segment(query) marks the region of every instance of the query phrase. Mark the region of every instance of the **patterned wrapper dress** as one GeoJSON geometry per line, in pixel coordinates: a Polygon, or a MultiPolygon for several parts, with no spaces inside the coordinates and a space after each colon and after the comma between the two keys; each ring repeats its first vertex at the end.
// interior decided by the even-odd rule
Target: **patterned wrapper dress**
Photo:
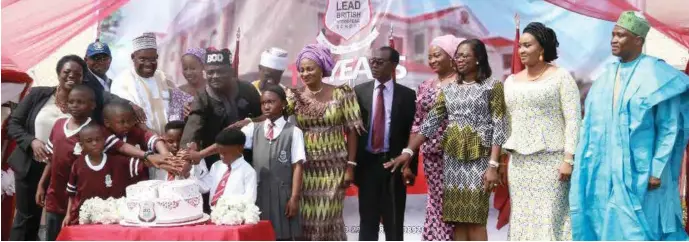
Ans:
{"type": "MultiPolygon", "coordinates": [[[[426,205],[426,212],[422,240],[427,241],[448,241],[452,239],[453,228],[451,224],[443,222],[442,218],[443,174],[443,156],[441,144],[442,136],[447,124],[447,120],[444,120],[437,131],[423,144],[421,151],[423,158],[423,167],[428,189],[428,197],[426,205]]],[[[420,133],[420,128],[428,113],[431,109],[436,100],[440,88],[434,85],[435,78],[426,81],[421,84],[418,89],[416,103],[416,111],[411,133],[420,133]]]]}
{"type": "Polygon", "coordinates": [[[354,92],[347,84],[334,88],[332,100],[326,103],[309,98],[300,91],[292,89],[287,89],[288,113],[295,115],[297,125],[303,131],[306,151],[306,161],[304,165],[302,196],[300,209],[302,216],[304,240],[347,240],[342,213],[345,190],[342,185],[348,158],[347,144],[345,138],[345,133],[356,125],[362,125],[359,106],[354,92]]]}
{"type": "Polygon", "coordinates": [[[509,190],[511,201],[510,227],[508,238],[513,241],[530,240],[572,240],[568,194],[570,183],[559,180],[559,167],[564,161],[564,152],[573,154],[577,143],[581,117],[580,95],[576,82],[566,70],[560,68],[553,74],[534,82],[515,82],[513,76],[508,77],[505,83],[505,98],[509,120],[509,137],[503,147],[511,152],[511,158],[508,169],[509,190]]]}
{"type": "Polygon", "coordinates": [[[184,120],[183,111],[184,104],[193,102],[194,97],[178,88],[170,88],[170,94],[171,98],[170,99],[168,112],[167,114],[168,122],[176,120],[184,120]]]}
{"type": "Polygon", "coordinates": [[[483,175],[488,167],[492,146],[496,145],[501,146],[506,139],[507,129],[507,120],[504,103],[503,84],[496,79],[490,78],[479,83],[467,84],[454,83],[441,88],[435,103],[421,126],[421,134],[427,137],[433,136],[444,120],[448,120],[447,127],[443,135],[442,145],[444,162],[443,167],[443,206],[442,216],[444,222],[461,223],[486,224],[489,210],[489,194],[483,190],[483,175]]]}

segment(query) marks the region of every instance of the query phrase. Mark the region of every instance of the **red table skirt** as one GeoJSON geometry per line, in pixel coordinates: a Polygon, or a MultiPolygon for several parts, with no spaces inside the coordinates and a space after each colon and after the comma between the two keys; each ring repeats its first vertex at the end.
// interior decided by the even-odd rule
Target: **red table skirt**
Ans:
{"type": "Polygon", "coordinates": [[[112,240],[119,241],[177,241],[181,240],[186,241],[275,241],[275,234],[270,222],[265,220],[253,225],[229,226],[223,226],[210,224],[190,226],[161,228],[131,227],[126,227],[119,225],[81,225],[69,226],[62,229],[57,239],[60,241],[73,240],[82,241],[84,240],[89,241],[93,240],[100,241],[112,240]]]}

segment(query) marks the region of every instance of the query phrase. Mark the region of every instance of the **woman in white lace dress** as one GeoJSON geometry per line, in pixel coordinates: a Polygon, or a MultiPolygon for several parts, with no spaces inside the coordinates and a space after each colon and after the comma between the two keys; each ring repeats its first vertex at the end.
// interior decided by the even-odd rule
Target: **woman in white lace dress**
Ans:
{"type": "Polygon", "coordinates": [[[558,42],[554,31],[540,23],[529,23],[520,39],[520,58],[526,69],[515,75],[509,76],[505,82],[505,99],[510,126],[508,139],[503,147],[512,153],[508,170],[509,189],[512,205],[511,209],[509,240],[572,240],[571,232],[568,197],[569,183],[573,162],[573,155],[577,142],[581,116],[580,94],[576,82],[566,69],[549,64],[558,57],[556,51],[558,42]]]}

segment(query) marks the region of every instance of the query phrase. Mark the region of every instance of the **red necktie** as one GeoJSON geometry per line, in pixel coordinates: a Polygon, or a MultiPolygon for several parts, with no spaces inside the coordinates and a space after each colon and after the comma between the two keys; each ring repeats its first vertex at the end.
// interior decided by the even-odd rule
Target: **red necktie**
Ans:
{"type": "Polygon", "coordinates": [[[173,173],[168,172],[167,175],[167,181],[173,181],[175,179],[175,175],[171,174],[173,173]]]}
{"type": "Polygon", "coordinates": [[[384,94],[385,87],[382,83],[376,88],[379,89],[376,101],[376,108],[374,111],[374,118],[372,126],[372,131],[371,146],[374,152],[378,153],[382,151],[384,147],[385,125],[385,117],[384,94]]]}
{"type": "Polygon", "coordinates": [[[268,132],[266,134],[266,138],[269,140],[273,140],[274,132],[274,128],[275,124],[269,121],[268,122],[268,132]]]}
{"type": "Polygon", "coordinates": [[[214,196],[212,198],[211,202],[211,206],[214,206],[222,195],[223,195],[226,185],[228,179],[230,175],[231,169],[232,168],[228,166],[228,169],[224,174],[216,189],[214,196]]]}

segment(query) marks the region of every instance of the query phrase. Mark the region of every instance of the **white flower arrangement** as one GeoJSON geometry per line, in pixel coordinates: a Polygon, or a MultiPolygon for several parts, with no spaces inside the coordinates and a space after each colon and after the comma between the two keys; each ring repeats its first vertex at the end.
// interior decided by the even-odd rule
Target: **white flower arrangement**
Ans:
{"type": "Polygon", "coordinates": [[[94,197],[83,202],[80,208],[79,217],[79,224],[112,224],[119,223],[123,218],[126,207],[124,198],[115,199],[111,197],[106,200],[104,200],[98,197],[94,197]]]}
{"type": "Polygon", "coordinates": [[[211,221],[218,225],[232,225],[253,224],[257,224],[260,219],[260,210],[254,203],[252,200],[245,196],[226,196],[220,198],[217,203],[212,209],[211,216],[211,221]]]}
{"type": "Polygon", "coordinates": [[[2,196],[3,200],[6,196],[12,196],[15,192],[15,184],[14,173],[11,168],[6,170],[8,171],[1,171],[1,176],[0,178],[1,182],[2,196]]]}

